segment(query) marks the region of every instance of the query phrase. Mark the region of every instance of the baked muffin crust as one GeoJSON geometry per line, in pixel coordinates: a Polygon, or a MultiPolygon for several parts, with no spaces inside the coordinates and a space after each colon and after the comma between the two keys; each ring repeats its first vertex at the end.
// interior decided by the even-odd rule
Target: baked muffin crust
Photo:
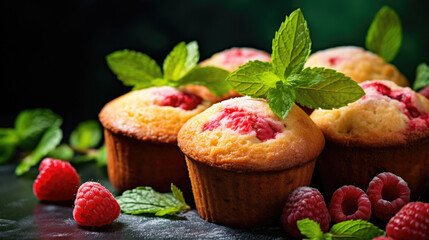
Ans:
{"type": "Polygon", "coordinates": [[[387,146],[405,145],[416,140],[429,137],[429,100],[408,88],[402,88],[390,81],[382,80],[375,81],[367,81],[360,84],[365,91],[366,95],[359,100],[344,107],[338,109],[328,110],[315,110],[310,117],[320,128],[328,139],[332,141],[343,145],[364,146],[376,146],[380,147],[387,146]]]}
{"type": "Polygon", "coordinates": [[[407,79],[400,73],[396,67],[386,62],[380,57],[359,47],[349,46],[344,47],[337,47],[325,50],[319,51],[311,55],[306,62],[305,67],[321,67],[330,68],[343,73],[351,78],[358,83],[369,80],[374,80],[383,79],[392,81],[401,86],[409,86],[407,79]]]}
{"type": "Polygon", "coordinates": [[[292,167],[302,165],[316,158],[322,150],[324,145],[324,138],[322,133],[312,121],[308,117],[305,112],[295,105],[284,120],[279,119],[270,109],[268,105],[264,99],[255,99],[247,97],[241,97],[227,100],[214,105],[202,113],[192,118],[183,126],[178,135],[178,145],[185,154],[195,160],[217,168],[242,172],[269,171],[283,170],[292,167]],[[272,139],[260,140],[257,136],[256,131],[241,132],[232,128],[227,126],[229,122],[222,122],[218,127],[208,130],[204,126],[217,118],[224,108],[236,108],[258,116],[262,118],[270,118],[275,126],[278,123],[279,130],[272,139]]]}
{"type": "Polygon", "coordinates": [[[174,94],[180,91],[171,87],[153,87],[145,89],[130,92],[113,100],[106,105],[99,114],[99,118],[103,126],[114,133],[120,134],[140,140],[147,140],[155,142],[170,143],[176,143],[177,139],[177,134],[185,122],[211,105],[208,101],[203,101],[191,110],[186,110],[179,107],[162,106],[166,94],[174,94]]]}

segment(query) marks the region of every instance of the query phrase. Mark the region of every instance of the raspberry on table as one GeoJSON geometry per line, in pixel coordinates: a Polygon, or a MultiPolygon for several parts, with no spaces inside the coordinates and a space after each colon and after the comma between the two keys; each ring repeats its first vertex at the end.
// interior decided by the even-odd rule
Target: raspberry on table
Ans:
{"type": "Polygon", "coordinates": [[[364,191],[354,186],[343,186],[335,191],[331,199],[329,207],[329,212],[334,222],[339,223],[348,220],[355,220],[360,219],[365,220],[369,220],[371,213],[371,203],[364,191]]]}
{"type": "Polygon", "coordinates": [[[378,175],[371,181],[367,190],[367,193],[372,205],[373,214],[377,217],[382,220],[387,221],[400,210],[403,206],[409,202],[410,198],[410,190],[407,183],[400,177],[392,173],[388,172],[383,172],[378,175]]]}
{"type": "Polygon", "coordinates": [[[41,200],[50,201],[63,201],[72,200],[75,198],[80,182],[80,178],[76,171],[69,162],[66,162],[61,160],[57,160],[50,158],[45,158],[41,163],[39,167],[39,174],[35,180],[33,184],[33,191],[36,197],[41,200]]]}
{"type": "Polygon", "coordinates": [[[86,182],[80,186],[77,195],[75,202],[75,206],[73,212],[73,216],[76,221],[79,225],[86,226],[97,226],[97,227],[109,224],[115,220],[119,216],[120,212],[120,207],[118,203],[111,193],[105,188],[101,184],[94,182],[86,182]]]}
{"type": "Polygon", "coordinates": [[[309,187],[299,187],[290,194],[286,203],[283,209],[283,212],[281,216],[281,221],[286,232],[293,236],[298,237],[304,237],[300,232],[297,226],[297,221],[303,219],[308,218],[315,221],[319,223],[321,228],[323,232],[327,232],[329,229],[329,224],[331,219],[323,197],[317,189],[309,187]]]}
{"type": "Polygon", "coordinates": [[[388,236],[393,238],[396,240],[417,240],[415,239],[428,240],[429,238],[429,203],[417,202],[411,202],[406,205],[394,216],[390,220],[386,226],[386,232],[388,236]]]}

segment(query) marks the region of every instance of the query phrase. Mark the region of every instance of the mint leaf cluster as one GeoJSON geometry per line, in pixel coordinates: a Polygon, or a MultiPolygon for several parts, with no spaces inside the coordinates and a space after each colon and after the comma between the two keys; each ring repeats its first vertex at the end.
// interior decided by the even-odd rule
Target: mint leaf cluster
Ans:
{"type": "Polygon", "coordinates": [[[19,113],[16,119],[14,128],[0,128],[0,163],[6,163],[12,159],[19,149],[24,157],[15,170],[16,175],[21,175],[28,171],[31,167],[36,165],[45,157],[49,157],[66,161],[73,161],[78,162],[83,160],[87,161],[96,160],[99,165],[106,165],[107,159],[104,145],[98,149],[94,149],[100,142],[102,138],[102,133],[101,128],[98,122],[93,120],[80,123],[76,129],[72,132],[69,140],[70,144],[61,144],[63,137],[63,132],[61,128],[63,120],[60,116],[48,109],[32,109],[26,110],[19,113]]]}
{"type": "Polygon", "coordinates": [[[373,20],[367,33],[366,40],[366,47],[367,49],[383,58],[387,63],[393,60],[397,54],[401,46],[402,40],[402,31],[401,22],[399,17],[395,11],[391,8],[387,6],[383,6],[378,12],[373,20]]]}
{"type": "Polygon", "coordinates": [[[351,240],[349,239],[358,240],[370,240],[376,237],[385,236],[385,232],[374,225],[373,224],[363,220],[350,220],[338,223],[332,226],[332,227],[328,233],[324,233],[321,231],[319,223],[316,222],[307,218],[302,220],[297,221],[297,225],[301,233],[307,237],[306,239],[313,240],[351,240]]]}
{"type": "Polygon", "coordinates": [[[193,84],[206,86],[210,91],[219,96],[229,91],[230,87],[225,80],[229,73],[228,71],[214,67],[201,67],[197,66],[199,59],[199,55],[198,44],[194,41],[189,43],[181,42],[177,44],[164,60],[162,68],[150,57],[146,54],[130,50],[120,50],[107,55],[106,60],[109,67],[126,86],[132,86],[134,90],[152,87],[169,86],[176,87],[193,84]]]}
{"type": "Polygon", "coordinates": [[[422,64],[418,65],[416,72],[416,78],[413,85],[413,89],[416,91],[421,89],[424,88],[429,85],[429,66],[425,63],[420,63],[422,64]]]}
{"type": "Polygon", "coordinates": [[[227,79],[233,89],[242,94],[260,98],[266,98],[272,111],[281,118],[285,118],[295,102],[310,108],[321,108],[326,109],[339,108],[360,98],[364,95],[364,91],[360,88],[358,84],[343,74],[330,69],[320,68],[304,68],[304,65],[311,52],[311,41],[306,21],[300,9],[298,9],[286,18],[275,35],[272,45],[272,63],[256,61],[251,61],[245,64],[235,71],[230,74],[227,79]]]}
{"type": "Polygon", "coordinates": [[[121,207],[121,211],[127,214],[153,214],[156,216],[174,215],[178,213],[183,210],[188,210],[189,208],[184,199],[182,191],[178,188],[175,185],[171,184],[171,189],[172,193],[159,193],[154,190],[150,187],[138,187],[132,190],[128,190],[123,192],[122,196],[117,197],[116,199],[121,207]]]}

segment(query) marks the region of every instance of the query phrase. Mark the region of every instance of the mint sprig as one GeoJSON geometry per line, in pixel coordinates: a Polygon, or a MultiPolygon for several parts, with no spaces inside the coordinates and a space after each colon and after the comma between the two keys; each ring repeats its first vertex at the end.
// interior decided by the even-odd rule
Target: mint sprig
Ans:
{"type": "Polygon", "coordinates": [[[186,203],[183,196],[182,192],[175,185],[171,184],[171,189],[172,193],[159,193],[154,190],[150,187],[138,187],[132,190],[128,190],[123,192],[122,196],[117,197],[116,199],[121,207],[121,211],[127,214],[134,214],[134,215],[150,213],[156,216],[173,215],[179,213],[180,211],[189,209],[189,207],[186,203]]]}
{"type": "Polygon", "coordinates": [[[413,85],[413,89],[416,91],[420,90],[420,89],[424,88],[429,85],[429,67],[426,63],[422,63],[417,67],[416,72],[416,78],[413,85]]]}
{"type": "Polygon", "coordinates": [[[377,227],[371,223],[367,222],[363,220],[351,220],[338,223],[333,226],[328,233],[324,233],[321,231],[319,223],[316,222],[307,218],[302,220],[297,221],[297,226],[301,233],[311,240],[351,240],[349,239],[357,240],[370,240],[376,237],[383,236],[385,235],[385,232],[377,227]]]}
{"type": "Polygon", "coordinates": [[[273,40],[272,51],[272,63],[256,61],[251,61],[243,65],[229,75],[226,80],[229,82],[233,89],[242,94],[253,97],[266,98],[271,109],[275,114],[281,118],[285,118],[292,107],[295,101],[307,107],[329,109],[341,107],[357,100],[363,96],[364,92],[358,84],[343,74],[330,69],[318,68],[309,68],[303,69],[305,63],[311,52],[311,41],[307,24],[300,9],[295,11],[282,23],[273,40]]]}
{"type": "Polygon", "coordinates": [[[225,80],[229,73],[228,71],[214,67],[201,67],[197,66],[199,58],[198,44],[194,41],[189,43],[181,42],[175,46],[165,59],[162,67],[163,73],[155,60],[143,53],[127,50],[116,51],[106,56],[106,60],[109,67],[126,86],[132,86],[134,90],[152,87],[168,86],[177,87],[193,84],[205,86],[218,97],[232,89],[225,80]]]}
{"type": "Polygon", "coordinates": [[[368,31],[366,39],[366,47],[367,49],[383,58],[387,63],[393,60],[397,54],[400,48],[402,41],[402,30],[400,18],[394,10],[388,6],[383,6],[378,12],[372,22],[368,31]]]}

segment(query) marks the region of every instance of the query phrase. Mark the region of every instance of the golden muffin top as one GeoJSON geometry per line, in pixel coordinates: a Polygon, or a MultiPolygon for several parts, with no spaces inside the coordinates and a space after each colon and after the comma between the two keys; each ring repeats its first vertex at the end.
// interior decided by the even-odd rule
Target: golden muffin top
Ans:
{"type": "Polygon", "coordinates": [[[141,140],[147,140],[156,142],[173,143],[177,142],[177,134],[185,122],[192,117],[209,107],[210,103],[191,93],[170,87],[153,87],[149,88],[130,92],[113,100],[105,105],[99,115],[99,118],[103,126],[113,132],[121,134],[141,140]]]}
{"type": "Polygon", "coordinates": [[[380,57],[359,47],[349,46],[344,47],[337,47],[317,52],[311,55],[306,62],[305,67],[319,67],[330,68],[343,73],[351,78],[358,83],[369,80],[374,80],[383,79],[392,81],[401,86],[409,86],[407,79],[398,71],[396,67],[386,62],[380,57]]]}
{"type": "Polygon", "coordinates": [[[326,138],[343,145],[366,146],[393,146],[406,144],[416,140],[429,137],[429,100],[407,87],[406,88],[400,87],[391,81],[381,80],[374,81],[366,81],[359,84],[364,90],[366,94],[361,99],[342,108],[331,110],[316,110],[309,116],[323,132],[326,138]]]}
{"type": "Polygon", "coordinates": [[[178,135],[178,145],[185,154],[195,160],[212,166],[234,171],[246,172],[283,170],[292,167],[301,165],[316,158],[322,150],[324,145],[324,138],[322,133],[310,119],[305,112],[295,105],[284,120],[279,119],[270,109],[265,99],[256,99],[248,97],[228,99],[216,104],[191,119],[183,126],[178,135]]]}
{"type": "MultiPolygon", "coordinates": [[[[255,49],[249,48],[231,48],[215,54],[211,57],[205,60],[198,65],[203,66],[212,66],[221,68],[231,72],[237,70],[239,66],[243,65],[249,61],[257,60],[262,61],[271,61],[271,56],[267,53],[263,51],[255,49]]],[[[209,91],[206,87],[197,85],[188,85],[186,89],[197,94],[203,98],[212,102],[217,102],[234,97],[242,96],[234,90],[232,90],[220,97],[218,97],[209,91]]]]}

